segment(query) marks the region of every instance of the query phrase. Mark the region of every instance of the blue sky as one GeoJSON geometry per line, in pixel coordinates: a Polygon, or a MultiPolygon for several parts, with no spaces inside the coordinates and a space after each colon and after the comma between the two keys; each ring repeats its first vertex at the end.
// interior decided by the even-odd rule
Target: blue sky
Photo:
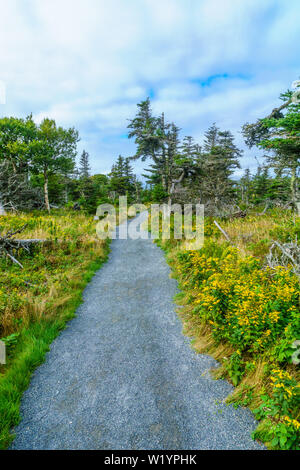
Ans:
{"type": "MultiPolygon", "coordinates": [[[[278,103],[278,95],[300,76],[300,43],[299,38],[300,0],[51,0],[0,0],[0,80],[6,85],[6,105],[0,104],[0,115],[27,116],[31,111],[38,122],[46,116],[56,119],[59,125],[76,127],[80,133],[79,151],[85,148],[90,154],[93,173],[108,173],[117,155],[131,156],[134,152],[134,144],[126,138],[127,119],[134,116],[137,102],[151,95],[154,113],[165,112],[167,119],[176,123],[182,130],[182,136],[191,135],[201,143],[205,130],[214,122],[223,129],[230,129],[235,135],[240,146],[245,148],[240,131],[242,124],[264,116],[278,103]]],[[[256,164],[255,155],[262,161],[259,152],[245,149],[242,166],[254,170],[256,164]]],[[[145,164],[136,163],[136,172],[141,173],[145,164]]]]}

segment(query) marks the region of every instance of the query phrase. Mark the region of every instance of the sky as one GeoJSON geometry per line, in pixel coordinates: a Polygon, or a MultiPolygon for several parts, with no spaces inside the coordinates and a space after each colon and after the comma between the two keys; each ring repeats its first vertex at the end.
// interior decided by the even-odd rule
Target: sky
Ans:
{"type": "MultiPolygon", "coordinates": [[[[119,154],[127,157],[135,154],[135,143],[127,138],[128,120],[134,117],[137,103],[149,96],[155,115],[165,111],[166,120],[175,122],[182,130],[181,136],[192,135],[201,145],[205,130],[215,122],[222,130],[230,129],[236,137],[237,144],[245,151],[241,161],[242,169],[249,168],[254,173],[258,161],[263,163],[263,155],[257,150],[250,151],[245,147],[241,133],[241,125],[267,115],[279,102],[278,98],[300,75],[300,0],[34,0],[0,0],[0,116],[24,117],[32,112],[37,123],[45,117],[54,118],[59,126],[78,128],[81,140],[78,146],[79,155],[84,148],[90,155],[92,173],[108,173],[119,154]]],[[[135,169],[139,175],[147,163],[136,162],[135,169]]],[[[244,171],[238,170],[236,178],[244,171]]]]}

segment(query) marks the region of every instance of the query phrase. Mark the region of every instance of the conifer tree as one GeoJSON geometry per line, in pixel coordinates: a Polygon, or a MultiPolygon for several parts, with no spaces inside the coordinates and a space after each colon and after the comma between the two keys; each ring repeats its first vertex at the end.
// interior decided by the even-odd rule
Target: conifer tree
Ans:
{"type": "Polygon", "coordinates": [[[253,124],[246,123],[243,127],[243,133],[246,143],[250,148],[255,144],[268,152],[267,159],[269,166],[273,168],[282,175],[283,172],[289,176],[290,180],[290,199],[295,205],[299,198],[300,138],[300,103],[293,100],[291,90],[280,95],[280,99],[284,102],[279,108],[275,108],[268,117],[259,120],[253,124]]]}
{"type": "Polygon", "coordinates": [[[119,195],[133,194],[136,190],[136,185],[133,173],[133,170],[130,164],[130,158],[124,158],[120,154],[116,162],[112,167],[110,174],[109,173],[110,179],[110,190],[114,192],[119,195]]]}
{"type": "Polygon", "coordinates": [[[91,169],[89,163],[89,154],[84,149],[80,158],[79,167],[79,171],[80,177],[84,178],[88,178],[90,175],[90,171],[91,169]]]}
{"type": "Polygon", "coordinates": [[[208,201],[216,206],[228,203],[234,198],[234,183],[230,178],[236,168],[240,168],[239,158],[241,157],[242,153],[237,147],[234,142],[234,138],[230,131],[221,131],[214,123],[205,134],[204,147],[204,151],[198,160],[198,165],[202,176],[202,180],[200,185],[201,189],[201,195],[203,202],[208,201]]]}

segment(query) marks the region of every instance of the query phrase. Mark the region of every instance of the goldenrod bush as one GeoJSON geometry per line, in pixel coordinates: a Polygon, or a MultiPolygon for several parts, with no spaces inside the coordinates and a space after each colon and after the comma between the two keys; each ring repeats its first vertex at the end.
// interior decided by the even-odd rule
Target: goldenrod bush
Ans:
{"type": "MultiPolygon", "coordinates": [[[[278,267],[273,270],[267,267],[262,268],[260,260],[250,256],[240,259],[237,249],[208,242],[203,249],[197,252],[183,252],[178,255],[178,271],[183,275],[185,285],[190,289],[194,290],[194,312],[210,324],[213,335],[217,341],[224,340],[244,351],[251,353],[261,352],[275,345],[278,350],[287,338],[291,343],[299,334],[299,293],[298,280],[292,272],[282,267],[278,267]]],[[[282,353],[275,358],[280,361],[290,359],[293,349],[283,347],[282,353]]]]}
{"type": "Polygon", "coordinates": [[[185,251],[182,244],[177,240],[158,242],[168,253],[168,258],[184,294],[183,307],[180,311],[189,333],[193,336],[196,349],[200,352],[210,352],[221,362],[221,367],[216,371],[215,376],[229,378],[237,388],[228,401],[251,407],[260,422],[257,430],[252,436],[265,442],[269,447],[279,449],[299,449],[300,443],[299,431],[300,427],[299,407],[300,403],[299,370],[295,360],[295,346],[300,338],[300,324],[299,305],[300,295],[298,279],[289,266],[277,266],[271,269],[267,266],[265,256],[274,240],[278,239],[283,242],[296,240],[299,232],[299,219],[295,218],[289,213],[277,210],[262,216],[251,215],[243,219],[230,221],[218,220],[230,237],[232,243],[224,242],[224,237],[214,224],[212,219],[205,219],[205,242],[203,248],[197,251],[185,251]]]}

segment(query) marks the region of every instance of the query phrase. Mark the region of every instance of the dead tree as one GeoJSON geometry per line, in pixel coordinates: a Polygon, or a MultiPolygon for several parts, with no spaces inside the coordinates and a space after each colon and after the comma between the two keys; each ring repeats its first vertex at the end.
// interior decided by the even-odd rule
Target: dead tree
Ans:
{"type": "Polygon", "coordinates": [[[30,253],[33,246],[41,244],[51,243],[51,240],[35,239],[16,239],[15,236],[21,233],[27,228],[27,224],[15,231],[11,230],[5,234],[0,236],[0,256],[7,256],[12,262],[16,264],[20,267],[23,268],[22,264],[15,258],[18,256],[20,251],[24,250],[28,253],[30,253]]]}
{"type": "Polygon", "coordinates": [[[277,241],[274,241],[270,248],[269,254],[266,257],[266,262],[269,267],[274,268],[278,266],[290,267],[292,271],[300,280],[300,247],[297,243],[297,241],[288,243],[281,244],[277,241]]]}
{"type": "Polygon", "coordinates": [[[31,185],[26,173],[18,173],[14,171],[11,162],[6,160],[0,163],[0,199],[2,210],[2,216],[7,211],[12,210],[14,211],[32,209],[38,209],[43,207],[43,196],[40,188],[33,188],[31,185]]]}

